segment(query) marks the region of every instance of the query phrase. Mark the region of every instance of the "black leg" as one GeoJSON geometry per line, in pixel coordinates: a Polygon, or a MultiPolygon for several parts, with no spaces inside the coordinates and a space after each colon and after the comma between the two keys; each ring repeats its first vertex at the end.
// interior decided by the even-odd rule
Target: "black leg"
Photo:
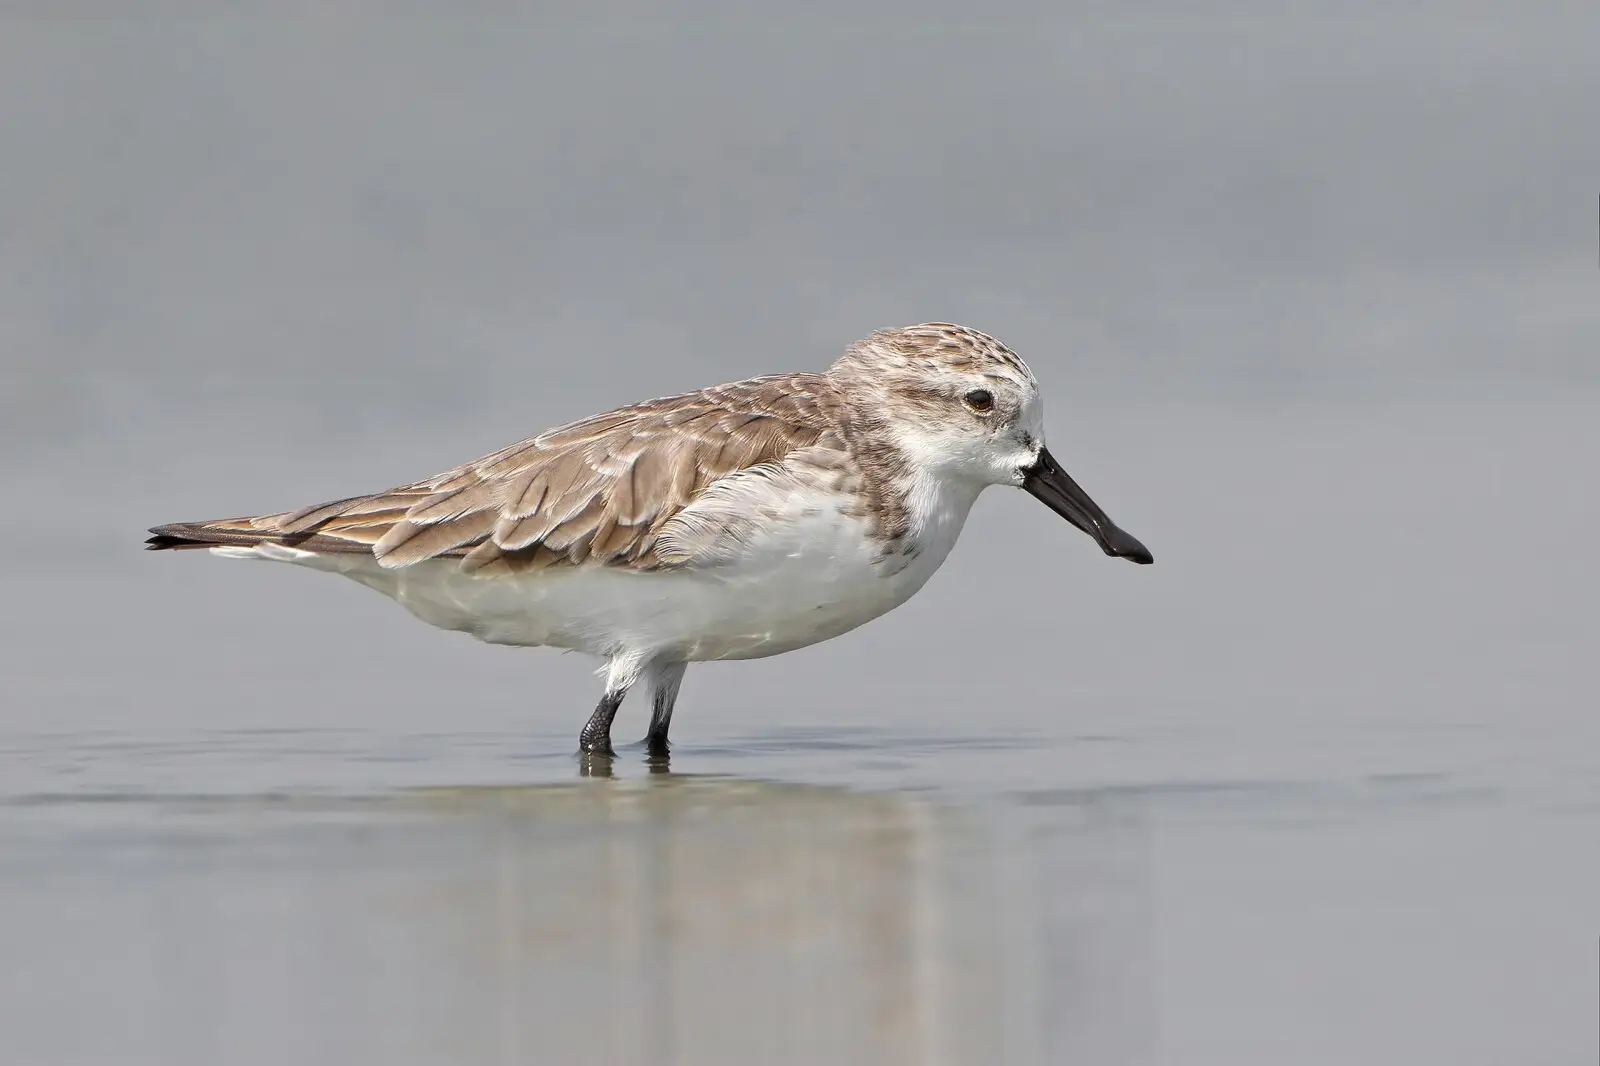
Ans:
{"type": "Polygon", "coordinates": [[[684,663],[670,663],[658,668],[651,693],[650,720],[650,733],[645,734],[645,751],[655,759],[667,759],[667,730],[672,727],[672,709],[678,700],[678,686],[683,684],[683,671],[689,667],[684,663]]]}
{"type": "Polygon", "coordinates": [[[652,717],[646,739],[647,753],[652,756],[666,756],[670,749],[668,738],[672,709],[671,701],[663,701],[659,692],[654,702],[652,717]]]}
{"type": "Polygon", "coordinates": [[[680,662],[662,667],[654,682],[652,715],[646,740],[647,752],[651,757],[663,758],[669,753],[668,734],[675,703],[686,666],[680,662]]]}
{"type": "Polygon", "coordinates": [[[609,756],[613,754],[610,736],[611,726],[626,692],[607,692],[601,699],[580,733],[579,744],[580,751],[588,754],[609,756]]]}

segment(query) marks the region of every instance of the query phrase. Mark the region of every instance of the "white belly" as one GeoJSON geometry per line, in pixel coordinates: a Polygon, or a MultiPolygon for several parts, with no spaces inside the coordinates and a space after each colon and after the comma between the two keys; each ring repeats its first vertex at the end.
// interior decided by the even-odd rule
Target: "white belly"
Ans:
{"type": "Polygon", "coordinates": [[[460,572],[457,560],[434,560],[386,570],[367,555],[320,555],[279,547],[216,549],[220,554],[278,559],[341,573],[396,600],[418,618],[440,628],[462,631],[494,644],[558,647],[604,656],[626,648],[688,661],[758,658],[799,648],[845,633],[903,603],[923,585],[948,555],[968,508],[929,524],[909,555],[882,562],[863,521],[826,506],[760,531],[736,557],[712,567],[643,573],[599,567],[554,568],[514,577],[474,577],[460,572]]]}

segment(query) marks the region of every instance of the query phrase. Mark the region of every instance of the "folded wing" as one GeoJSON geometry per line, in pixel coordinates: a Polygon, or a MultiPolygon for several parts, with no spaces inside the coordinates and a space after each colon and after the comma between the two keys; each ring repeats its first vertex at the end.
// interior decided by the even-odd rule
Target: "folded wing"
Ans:
{"type": "Polygon", "coordinates": [[[842,447],[835,435],[825,383],[812,374],[755,379],[623,408],[560,427],[431,478],[384,492],[339,500],[282,514],[155,527],[147,544],[154,549],[278,543],[314,552],[370,552],[386,569],[438,558],[459,558],[462,569],[491,574],[519,573],[551,566],[604,565],[649,571],[683,564],[682,552],[662,551],[661,529],[715,483],[736,473],[777,466],[800,449],[842,447]]]}

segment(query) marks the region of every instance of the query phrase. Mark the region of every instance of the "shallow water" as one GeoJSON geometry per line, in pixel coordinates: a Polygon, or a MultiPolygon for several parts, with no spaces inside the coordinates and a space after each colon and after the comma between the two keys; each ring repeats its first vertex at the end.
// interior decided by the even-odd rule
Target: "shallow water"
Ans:
{"type": "MultiPolygon", "coordinates": [[[[1492,728],[1296,735],[1318,757],[1229,773],[1228,740],[1199,729],[1103,736],[787,731],[680,744],[666,773],[629,748],[612,764],[580,765],[562,736],[293,729],[31,735],[6,740],[0,819],[0,1020],[11,1062],[1126,1062],[1351,1061],[1381,1047],[1387,1061],[1571,1062],[1592,1031],[1600,780],[1516,775],[1492,728]]],[[[1255,745],[1293,739],[1257,728],[1255,745]]]]}

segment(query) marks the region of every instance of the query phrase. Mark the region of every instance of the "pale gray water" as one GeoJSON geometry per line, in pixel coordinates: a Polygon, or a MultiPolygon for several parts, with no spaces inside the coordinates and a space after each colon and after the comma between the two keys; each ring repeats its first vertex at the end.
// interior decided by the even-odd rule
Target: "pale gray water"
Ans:
{"type": "MultiPolygon", "coordinates": [[[[115,19],[8,13],[0,30],[0,493],[0,1063],[1593,1063],[1600,1017],[1600,565],[1593,550],[1600,435],[1595,16],[1344,13],[1212,21],[1088,6],[1068,12],[734,15],[606,21],[299,15],[115,19]],[[751,373],[819,365],[873,326],[949,317],[995,332],[1030,360],[1048,392],[1052,451],[1158,560],[1150,569],[1119,564],[1019,492],[986,494],[947,568],[908,606],[846,638],[769,661],[691,669],[677,715],[670,775],[625,750],[610,780],[583,777],[570,751],[597,692],[587,662],[432,632],[370,592],[320,574],[136,550],[147,524],[293,506],[414,478],[603,406],[751,373]]],[[[642,708],[624,706],[618,739],[643,732],[642,708]]]]}

